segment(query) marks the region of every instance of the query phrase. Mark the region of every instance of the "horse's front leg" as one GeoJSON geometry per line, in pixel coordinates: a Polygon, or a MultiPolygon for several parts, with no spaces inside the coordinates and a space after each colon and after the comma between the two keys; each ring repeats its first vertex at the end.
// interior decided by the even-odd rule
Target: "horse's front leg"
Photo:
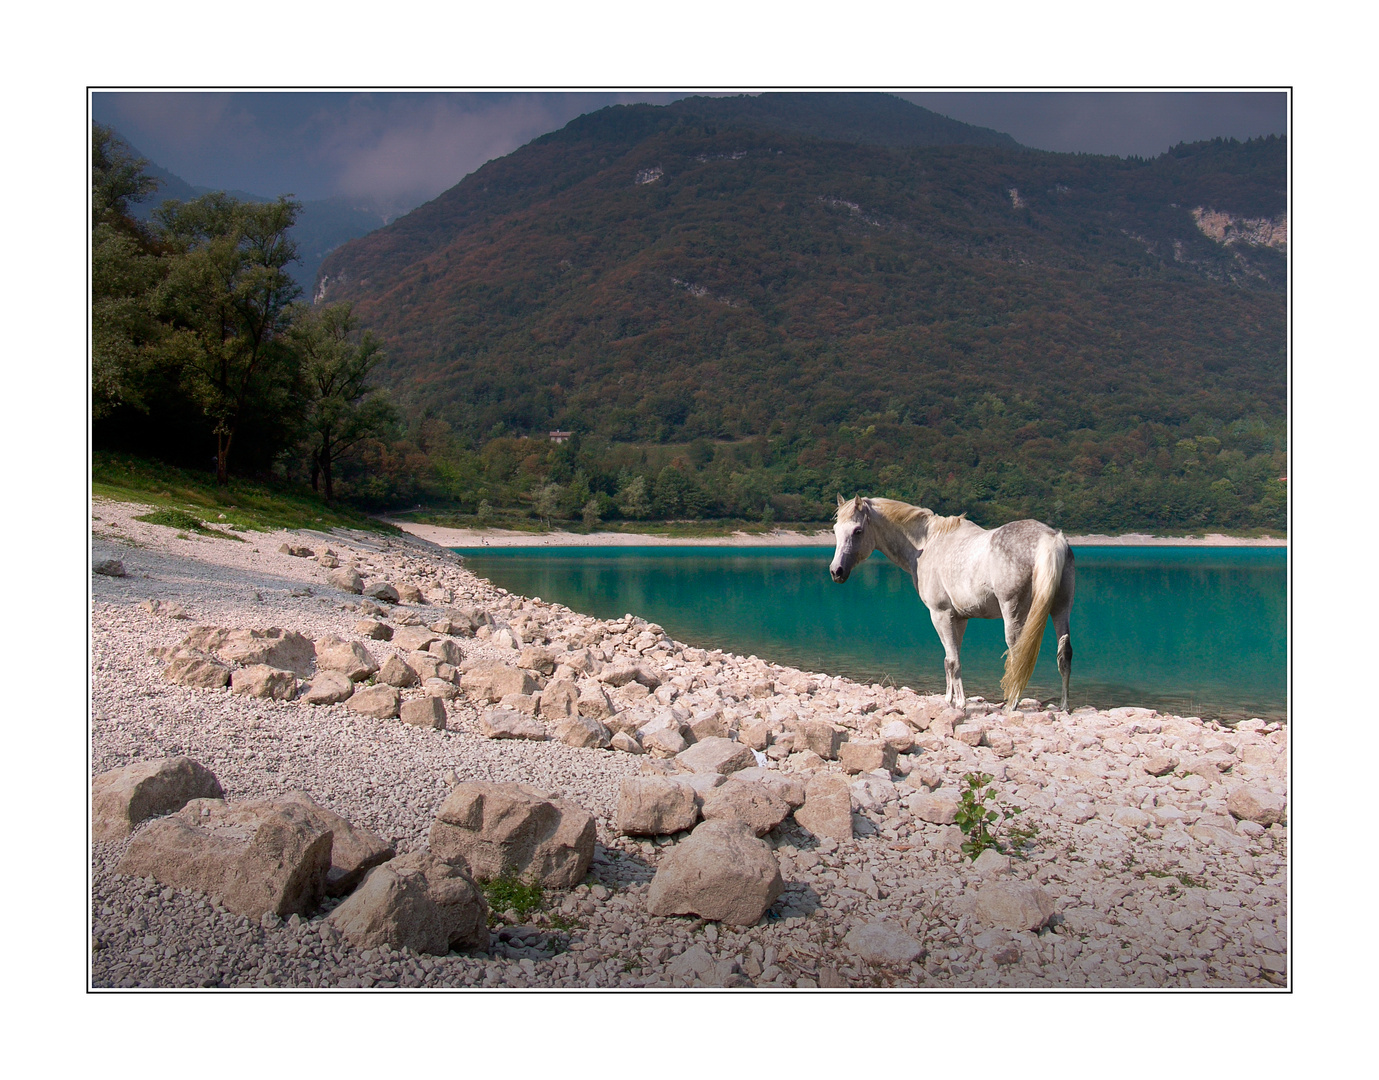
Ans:
{"type": "Polygon", "coordinates": [[[965,695],[961,675],[959,654],[967,620],[957,616],[949,610],[936,610],[930,609],[931,619],[943,645],[945,654],[944,664],[946,688],[945,697],[948,702],[958,708],[965,708],[965,695]]]}

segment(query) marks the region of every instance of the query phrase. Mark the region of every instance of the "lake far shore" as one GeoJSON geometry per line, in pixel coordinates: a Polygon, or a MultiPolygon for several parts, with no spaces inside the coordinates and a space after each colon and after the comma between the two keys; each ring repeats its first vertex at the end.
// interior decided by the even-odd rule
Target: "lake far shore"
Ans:
{"type": "MultiPolygon", "coordinates": [[[[612,532],[574,533],[556,530],[544,533],[529,533],[500,529],[462,529],[385,518],[390,524],[412,535],[443,547],[529,547],[548,546],[573,547],[650,546],[755,547],[776,546],[833,546],[834,538],[831,530],[808,532],[777,530],[767,533],[736,532],[726,536],[706,537],[674,537],[650,534],[612,532]]],[[[1214,533],[1199,537],[1165,537],[1132,533],[1119,535],[1070,535],[1066,538],[1073,546],[1202,546],[1225,547],[1285,547],[1288,540],[1280,538],[1235,537],[1214,533]]]]}

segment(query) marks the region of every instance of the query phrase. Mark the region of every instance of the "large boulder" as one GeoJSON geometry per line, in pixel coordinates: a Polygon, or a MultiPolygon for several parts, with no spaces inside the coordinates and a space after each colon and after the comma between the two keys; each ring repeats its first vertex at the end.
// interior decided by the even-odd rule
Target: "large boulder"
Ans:
{"type": "Polygon", "coordinates": [[[794,733],[795,737],[794,747],[796,751],[811,750],[825,760],[836,760],[845,735],[844,730],[832,724],[818,720],[800,722],[794,733]]]}
{"type": "Polygon", "coordinates": [[[477,667],[462,674],[460,687],[485,701],[496,702],[509,694],[531,695],[537,688],[537,683],[527,671],[510,665],[495,664],[489,666],[477,667]]]}
{"type": "Polygon", "coordinates": [[[592,861],[595,838],[595,822],[593,816],[572,802],[556,798],[520,783],[468,782],[455,786],[439,809],[429,835],[430,850],[447,859],[463,858],[477,879],[487,880],[511,874],[547,887],[568,888],[582,881],[592,861]]]}
{"type": "Polygon", "coordinates": [[[694,915],[739,926],[753,926],[784,890],[776,856],[767,844],[755,836],[750,826],[738,820],[721,819],[702,822],[687,839],[670,849],[662,858],[647,894],[648,911],[653,915],[694,915]]]}
{"type": "Polygon", "coordinates": [[[443,699],[433,696],[425,697],[403,701],[400,707],[400,720],[410,725],[438,730],[445,730],[447,723],[447,716],[443,699]]]}
{"type": "Polygon", "coordinates": [[[757,783],[763,785],[777,798],[787,803],[792,811],[805,803],[806,783],[800,778],[775,770],[754,766],[750,768],[737,771],[733,775],[734,780],[757,783]]]}
{"type": "Polygon", "coordinates": [[[191,654],[184,650],[184,655],[175,655],[168,662],[164,670],[164,676],[170,681],[180,685],[200,689],[215,689],[227,687],[231,681],[231,672],[228,667],[206,656],[191,654]]]}
{"type": "Polygon", "coordinates": [[[331,671],[321,671],[314,677],[301,694],[301,700],[310,705],[322,705],[339,703],[349,698],[354,693],[354,683],[342,673],[331,671]]]}
{"type": "Polygon", "coordinates": [[[347,701],[347,706],[354,711],[376,719],[388,719],[400,717],[401,695],[396,688],[383,684],[357,689],[347,701]]]}
{"type": "Polygon", "coordinates": [[[395,655],[388,658],[384,663],[377,676],[378,680],[389,685],[400,688],[410,687],[418,684],[420,680],[417,671],[399,657],[395,655]]]}
{"type": "Polygon", "coordinates": [[[440,635],[422,626],[403,626],[394,631],[392,642],[396,647],[410,651],[425,651],[432,642],[437,641],[440,635]]]}
{"type": "Polygon", "coordinates": [[[682,765],[695,772],[719,773],[725,775],[741,769],[756,766],[756,758],[751,748],[725,738],[711,736],[691,746],[677,755],[676,760],[682,765]]]}
{"type": "Polygon", "coordinates": [[[328,896],[343,896],[352,891],[372,868],[392,859],[396,852],[392,844],[370,830],[356,826],[340,815],[320,805],[303,790],[292,790],[277,800],[240,804],[241,808],[266,808],[275,803],[291,803],[302,808],[313,825],[320,829],[329,830],[333,837],[330,856],[330,865],[326,876],[325,891],[328,896]]]}
{"type": "Polygon", "coordinates": [[[354,632],[360,636],[374,640],[389,641],[393,638],[394,630],[385,623],[372,619],[363,619],[355,623],[354,632]]]}
{"type": "Polygon", "coordinates": [[[811,776],[806,785],[804,804],[794,812],[795,821],[815,836],[831,838],[837,840],[851,840],[853,836],[852,825],[852,794],[846,777],[836,773],[818,772],[811,776]]]}
{"type": "Polygon", "coordinates": [[[615,662],[598,675],[598,682],[620,688],[634,681],[654,691],[659,685],[661,680],[658,675],[645,665],[615,662]]]}
{"type": "Polygon", "coordinates": [[[115,841],[125,838],[143,821],[178,811],[194,798],[223,798],[221,786],[211,771],[189,757],[179,756],[136,763],[100,774],[92,780],[92,836],[95,841],[115,841]]]}
{"type": "Polygon", "coordinates": [[[327,581],[331,586],[347,593],[358,594],[362,593],[363,587],[363,580],[353,568],[343,567],[334,570],[327,575],[327,581]]]}
{"type": "Polygon", "coordinates": [[[921,793],[910,797],[906,804],[917,819],[933,824],[950,825],[954,823],[960,806],[960,800],[958,792],[945,788],[928,794],[921,793]]]}
{"type": "Polygon", "coordinates": [[[888,921],[879,921],[853,928],[844,938],[844,943],[854,952],[869,964],[893,967],[904,967],[922,957],[925,951],[922,945],[902,928],[888,921]]]}
{"type": "Polygon", "coordinates": [[[996,881],[983,885],[978,891],[973,913],[978,920],[990,926],[1013,931],[1036,930],[1043,926],[1055,912],[1053,901],[1041,887],[1030,883],[996,881]]]}
{"type": "Polygon", "coordinates": [[[427,651],[442,663],[458,668],[463,659],[463,653],[459,643],[446,637],[431,642],[427,651]]]}
{"type": "Polygon", "coordinates": [[[357,683],[378,672],[379,664],[369,651],[359,642],[347,641],[333,634],[329,634],[317,640],[314,645],[317,666],[322,669],[340,672],[357,683]]]}
{"type": "Polygon", "coordinates": [[[782,823],[791,813],[791,806],[771,791],[765,784],[731,778],[705,796],[702,811],[705,820],[726,819],[740,820],[750,826],[756,836],[762,837],[782,823]]]}
{"type": "Polygon", "coordinates": [[[541,721],[516,710],[499,708],[485,711],[479,718],[480,733],[491,739],[526,739],[536,741],[544,741],[548,736],[547,729],[541,721]]]}
{"type": "Polygon", "coordinates": [[[119,874],[151,878],[163,885],[196,890],[217,899],[233,913],[257,919],[270,911],[280,916],[311,913],[322,900],[331,863],[332,831],[315,823],[305,808],[289,800],[266,800],[251,804],[228,804],[218,799],[194,799],[177,813],[150,823],[134,836],[116,868],[119,874]]]}
{"type": "Polygon", "coordinates": [[[312,674],[315,662],[315,651],[312,641],[303,634],[274,627],[264,629],[237,629],[229,631],[215,652],[222,661],[248,666],[261,665],[292,672],[299,677],[307,677],[312,674]]]}
{"type": "Polygon", "coordinates": [[[868,773],[878,769],[894,771],[898,754],[894,747],[884,741],[858,741],[842,742],[838,749],[838,760],[843,771],[850,774],[868,773]]]}
{"type": "Polygon", "coordinates": [[[556,739],[573,747],[606,749],[611,745],[611,732],[600,722],[592,718],[575,715],[555,724],[554,733],[556,739]]]}
{"type": "Polygon", "coordinates": [[[364,595],[386,603],[395,604],[400,601],[399,593],[393,586],[387,583],[376,583],[364,589],[364,595]]]}
{"type": "Polygon", "coordinates": [[[396,587],[397,594],[400,602],[410,605],[421,605],[427,603],[421,589],[415,583],[399,583],[396,587]]]}
{"type": "Polygon", "coordinates": [[[555,721],[562,721],[580,715],[579,702],[579,688],[573,680],[552,680],[541,692],[540,713],[544,718],[555,721]]]}
{"type": "Polygon", "coordinates": [[[127,572],[121,560],[111,558],[95,562],[92,567],[93,572],[100,575],[114,577],[127,577],[127,572]]]}
{"type": "Polygon", "coordinates": [[[291,671],[278,669],[265,664],[257,664],[231,672],[231,689],[234,694],[266,699],[289,701],[296,697],[298,689],[297,676],[291,671]]]}
{"type": "Polygon", "coordinates": [[[617,710],[601,685],[591,680],[585,680],[579,684],[579,690],[577,707],[580,714],[602,721],[610,718],[616,714],[617,710]]]}
{"type": "Polygon", "coordinates": [[[1287,799],[1259,785],[1247,785],[1232,790],[1227,800],[1227,811],[1238,820],[1251,821],[1266,827],[1273,824],[1284,824],[1287,820],[1287,799]]]}
{"type": "Polygon", "coordinates": [[[618,828],[623,834],[648,836],[663,835],[693,828],[700,816],[696,794],[692,787],[667,777],[651,775],[625,777],[621,783],[617,815],[618,828]]]}
{"type": "Polygon", "coordinates": [[[358,949],[370,949],[385,945],[397,950],[406,949],[443,956],[453,949],[485,948],[488,943],[487,902],[462,863],[439,858],[430,851],[418,850],[391,860],[371,871],[360,887],[328,916],[327,923],[339,931],[358,949]]]}

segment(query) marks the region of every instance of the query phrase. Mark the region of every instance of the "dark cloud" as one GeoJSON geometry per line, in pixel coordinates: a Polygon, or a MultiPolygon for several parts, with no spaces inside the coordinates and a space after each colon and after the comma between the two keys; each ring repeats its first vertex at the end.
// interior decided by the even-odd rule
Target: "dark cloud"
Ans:
{"type": "Polygon", "coordinates": [[[957,120],[1006,132],[1024,145],[1042,150],[1153,157],[1179,143],[1222,137],[1242,139],[1287,132],[1287,95],[1280,92],[901,92],[900,97],[957,120]]]}
{"type": "MultiPolygon", "coordinates": [[[[682,94],[582,93],[105,92],[93,94],[93,117],[118,129],[153,161],[196,185],[237,189],[270,196],[289,191],[304,200],[342,194],[396,213],[433,197],[487,161],[507,153],[583,113],[617,103],[643,101],[664,105],[682,94]]],[[[1285,131],[1287,97],[1280,93],[918,92],[900,96],[953,118],[1007,132],[1023,144],[1040,149],[1151,156],[1181,141],[1223,136],[1244,137],[1285,131]]]]}

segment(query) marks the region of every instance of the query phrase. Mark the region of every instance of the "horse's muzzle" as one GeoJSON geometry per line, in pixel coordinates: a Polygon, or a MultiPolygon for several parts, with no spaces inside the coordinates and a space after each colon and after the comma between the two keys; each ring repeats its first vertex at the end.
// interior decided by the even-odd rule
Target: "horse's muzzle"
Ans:
{"type": "Polygon", "coordinates": [[[830,567],[830,574],[834,582],[840,584],[845,582],[849,575],[849,571],[844,568],[836,568],[830,567]]]}

